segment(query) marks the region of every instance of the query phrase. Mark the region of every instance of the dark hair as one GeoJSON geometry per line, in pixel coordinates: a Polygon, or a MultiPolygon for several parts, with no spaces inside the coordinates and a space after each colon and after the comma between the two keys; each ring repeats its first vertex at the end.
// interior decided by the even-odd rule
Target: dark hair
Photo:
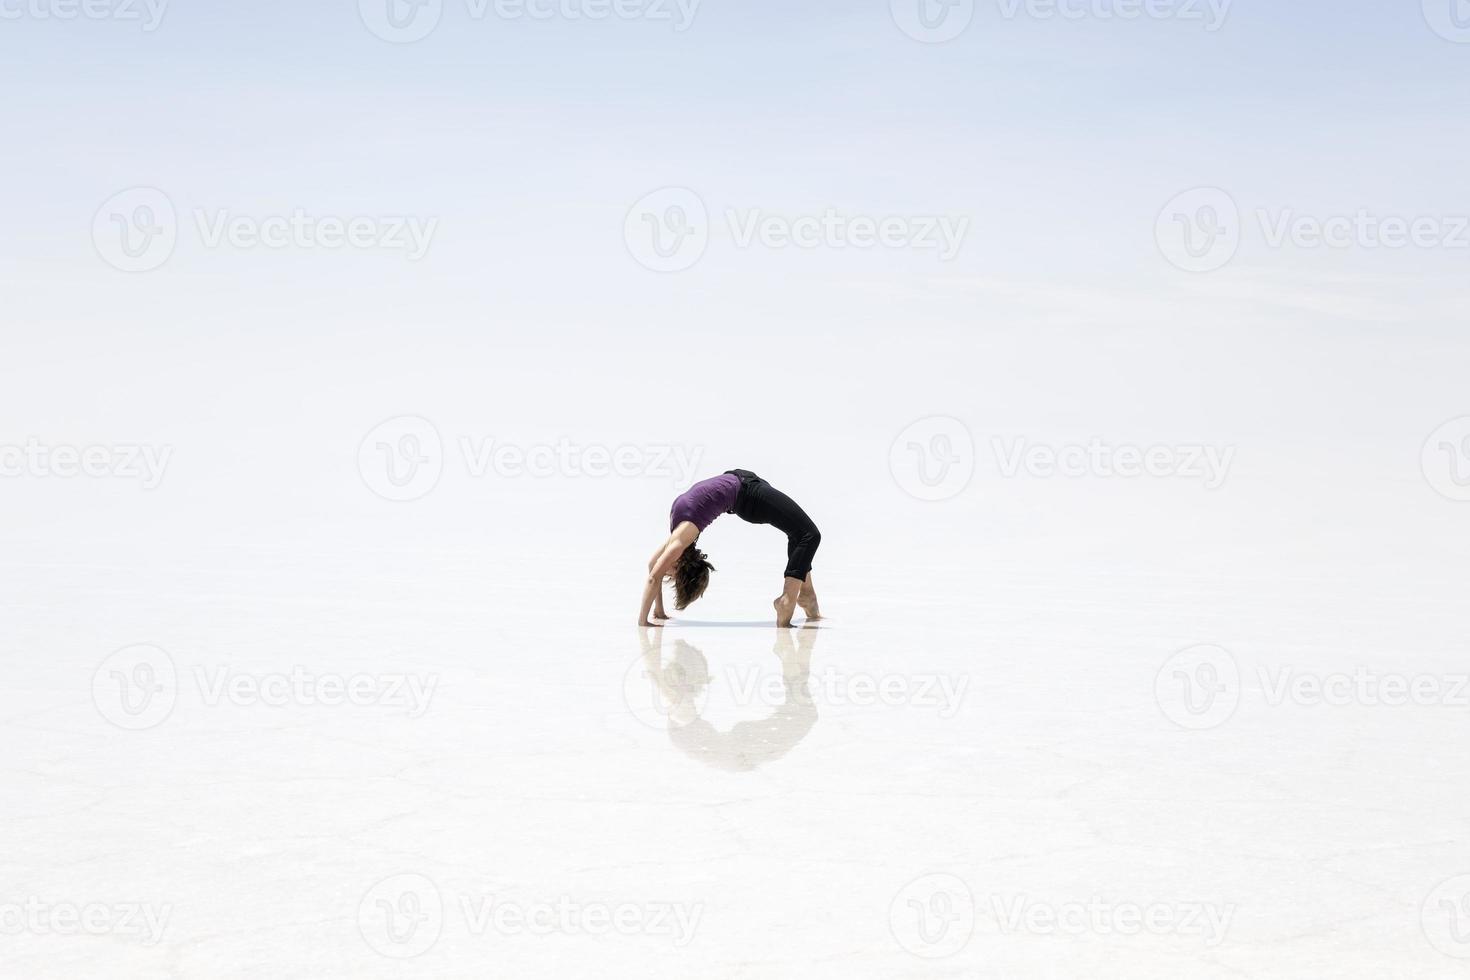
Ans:
{"type": "Polygon", "coordinates": [[[672,572],[675,594],[675,605],[677,610],[682,610],[702,596],[707,587],[710,573],[715,570],[709,562],[706,554],[691,543],[680,556],[672,572]]]}

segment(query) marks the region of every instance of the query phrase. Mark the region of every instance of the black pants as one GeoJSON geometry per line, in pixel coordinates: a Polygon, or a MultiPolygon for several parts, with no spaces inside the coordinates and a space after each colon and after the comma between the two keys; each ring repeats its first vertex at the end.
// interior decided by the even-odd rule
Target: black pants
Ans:
{"type": "Polygon", "coordinates": [[[751,471],[737,470],[726,471],[739,477],[741,484],[733,512],[748,523],[772,525],[786,534],[788,539],[786,577],[804,581],[811,571],[813,558],[821,542],[821,534],[814,522],[794,501],[751,471]]]}

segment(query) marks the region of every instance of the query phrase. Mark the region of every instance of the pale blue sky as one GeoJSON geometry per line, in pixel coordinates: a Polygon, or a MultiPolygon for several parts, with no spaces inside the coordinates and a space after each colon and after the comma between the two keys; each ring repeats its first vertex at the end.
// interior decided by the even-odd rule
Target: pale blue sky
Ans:
{"type": "MultiPolygon", "coordinates": [[[[470,20],[464,0],[447,0],[440,28],[420,43],[393,46],[368,33],[354,3],[175,3],[152,34],[124,22],[0,20],[0,76],[11,94],[0,109],[6,213],[20,231],[2,243],[17,309],[55,310],[56,296],[30,294],[42,282],[79,304],[75,281],[96,282],[98,302],[121,285],[96,259],[86,233],[94,210],[115,191],[140,184],[164,188],[181,208],[437,215],[442,225],[430,259],[386,278],[372,261],[326,263],[304,255],[225,263],[184,246],[153,286],[162,302],[228,285],[248,304],[270,276],[268,294],[314,301],[334,285],[372,296],[359,313],[380,311],[392,289],[463,312],[480,304],[539,318],[583,319],[598,300],[642,304],[698,287],[714,314],[750,319],[742,304],[803,304],[792,275],[824,292],[853,285],[911,295],[919,282],[1012,279],[1047,295],[1049,284],[1135,291],[1201,288],[1158,258],[1153,219],[1175,193],[1201,185],[1227,188],[1243,209],[1452,214],[1470,210],[1470,47],[1435,35],[1416,2],[1234,3],[1220,31],[1181,21],[1005,19],[1000,0],[980,3],[971,28],[946,45],[921,45],[898,30],[886,3],[703,2],[689,31],[650,21],[470,20]],[[621,236],[623,215],[645,192],[671,185],[694,187],[716,215],[728,209],[966,214],[973,226],[960,259],[941,265],[910,255],[763,256],[716,248],[684,279],[660,279],[629,263],[621,236]],[[571,276],[583,289],[556,288],[571,276]]],[[[1463,278],[1467,258],[1447,252],[1312,254],[1264,250],[1248,237],[1231,271],[1304,283],[1404,276],[1430,301],[1463,278]]]]}
{"type": "Polygon", "coordinates": [[[355,2],[177,3],[153,35],[113,22],[0,21],[0,166],[6,230],[0,241],[6,356],[0,364],[0,409],[25,433],[172,442],[203,455],[220,480],[284,493],[270,453],[293,451],[304,468],[390,415],[413,411],[478,431],[719,444],[803,425],[785,454],[860,436],[879,446],[924,413],[954,414],[985,430],[1237,442],[1256,451],[1414,479],[1425,434],[1465,411],[1466,251],[1273,251],[1251,233],[1228,268],[1198,276],[1169,265],[1155,240],[1155,218],[1176,193],[1204,185],[1228,189],[1243,209],[1455,215],[1470,211],[1470,47],[1437,37],[1414,2],[1238,3],[1216,34],[1182,22],[1006,21],[987,3],[961,38],[933,47],[904,36],[883,3],[706,2],[685,34],[651,23],[471,22],[452,3],[438,32],[416,45],[390,46],[364,29],[355,2]],[[624,218],[643,195],[667,185],[697,189],[718,227],[727,212],[965,215],[971,236],[952,263],[910,252],[738,250],[717,226],[701,262],[667,276],[638,266],[624,239],[624,218]],[[421,215],[440,221],[429,256],[205,248],[192,215],[223,210],[244,214],[421,215]],[[159,270],[131,275],[107,266],[92,242],[93,214],[117,192],[140,184],[167,191],[183,223],[177,253],[159,270]],[[689,373],[676,390],[655,378],[671,363],[689,373]],[[803,381],[772,394],[799,367],[803,381]]]}

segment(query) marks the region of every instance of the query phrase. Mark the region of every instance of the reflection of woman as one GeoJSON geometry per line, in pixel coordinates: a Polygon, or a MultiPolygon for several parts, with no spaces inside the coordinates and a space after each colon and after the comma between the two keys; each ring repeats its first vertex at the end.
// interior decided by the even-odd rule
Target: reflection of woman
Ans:
{"type": "Polygon", "coordinates": [[[675,641],[675,656],[666,666],[662,659],[662,633],[644,630],[641,635],[646,669],[667,704],[670,740],[688,755],[715,768],[745,772],[784,756],[807,735],[817,721],[817,711],[808,689],[810,662],[816,634],[816,627],[800,629],[796,643],[787,631],[779,632],[773,651],[782,664],[784,700],[768,718],[738,723],[723,733],[699,716],[699,704],[710,680],[707,660],[699,649],[681,639],[675,641]]]}

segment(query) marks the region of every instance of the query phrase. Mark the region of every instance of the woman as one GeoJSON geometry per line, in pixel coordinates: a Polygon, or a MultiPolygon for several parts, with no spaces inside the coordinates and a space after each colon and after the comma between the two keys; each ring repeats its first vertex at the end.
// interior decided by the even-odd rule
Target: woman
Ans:
{"type": "Polygon", "coordinates": [[[666,577],[673,581],[677,609],[682,610],[704,593],[713,567],[705,554],[695,546],[698,537],[720,514],[733,513],[749,523],[772,525],[787,535],[787,562],[782,593],[774,602],[778,627],[789,627],[798,605],[812,621],[821,618],[811,576],[812,559],[822,539],[818,528],[796,503],[755,474],[744,470],[733,470],[696,484],[674,501],[670,516],[671,536],[651,559],[639,617],[640,626],[661,625],[650,622],[650,610],[654,619],[668,619],[662,604],[662,582],[666,577]]]}

